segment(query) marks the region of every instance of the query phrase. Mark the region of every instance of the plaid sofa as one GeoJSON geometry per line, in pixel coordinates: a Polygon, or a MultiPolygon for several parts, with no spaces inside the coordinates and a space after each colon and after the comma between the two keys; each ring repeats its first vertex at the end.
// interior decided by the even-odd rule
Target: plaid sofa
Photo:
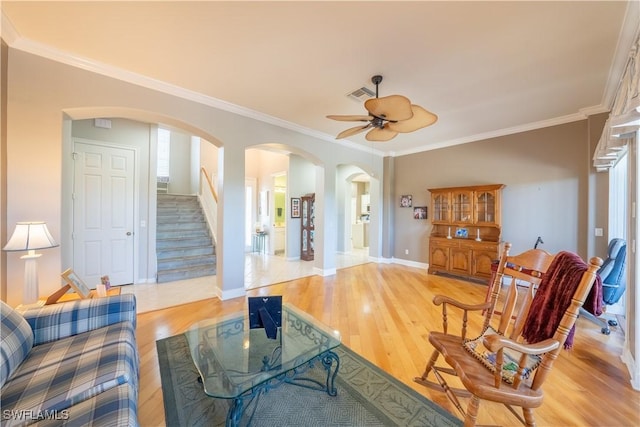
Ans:
{"type": "Polygon", "coordinates": [[[135,339],[136,317],[136,303],[134,295],[128,294],[103,298],[80,300],[34,308],[19,312],[0,301],[1,316],[0,373],[1,425],[6,427],[28,425],[49,426],[58,425],[81,426],[138,426],[137,411],[139,372],[139,358],[135,339]]]}

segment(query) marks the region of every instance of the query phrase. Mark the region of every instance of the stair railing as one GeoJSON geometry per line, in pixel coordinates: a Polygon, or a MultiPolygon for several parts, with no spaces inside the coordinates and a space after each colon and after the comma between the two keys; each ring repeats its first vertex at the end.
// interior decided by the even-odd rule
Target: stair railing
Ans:
{"type": "Polygon", "coordinates": [[[201,174],[199,196],[208,225],[213,235],[214,245],[216,240],[217,213],[218,197],[211,179],[205,168],[201,167],[201,174]]]}

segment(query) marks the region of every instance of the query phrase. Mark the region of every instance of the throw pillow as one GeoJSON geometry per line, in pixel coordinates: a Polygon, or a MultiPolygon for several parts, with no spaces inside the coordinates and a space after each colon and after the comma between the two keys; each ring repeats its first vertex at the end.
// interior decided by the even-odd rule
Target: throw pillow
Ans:
{"type": "MultiPolygon", "coordinates": [[[[463,343],[464,348],[468,351],[493,373],[496,371],[496,353],[490,351],[484,346],[483,339],[485,336],[497,334],[496,330],[489,326],[482,335],[474,339],[466,339],[463,343]]],[[[509,384],[513,384],[514,379],[517,374],[521,353],[511,349],[505,348],[503,354],[502,379],[509,384]]],[[[539,355],[528,355],[523,375],[524,379],[529,378],[530,374],[538,367],[542,360],[539,355]]]]}
{"type": "Polygon", "coordinates": [[[8,379],[27,356],[33,346],[34,338],[33,332],[30,326],[23,316],[5,303],[0,300],[1,330],[2,339],[0,343],[0,387],[2,387],[8,379]]]}

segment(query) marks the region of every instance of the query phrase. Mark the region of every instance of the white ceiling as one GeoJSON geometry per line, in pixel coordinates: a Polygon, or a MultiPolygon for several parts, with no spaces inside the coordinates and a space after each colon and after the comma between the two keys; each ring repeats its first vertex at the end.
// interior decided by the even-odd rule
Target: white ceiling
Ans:
{"type": "Polygon", "coordinates": [[[353,144],[395,155],[427,150],[577,120],[609,109],[638,24],[636,5],[627,12],[628,3],[607,1],[527,2],[342,1],[234,2],[205,1],[193,2],[2,2],[2,35],[9,46],[145,85],[277,123],[332,141],[334,135],[355,124],[328,120],[326,114],[365,114],[363,105],[345,97],[347,93],[365,85],[373,89],[370,79],[376,73],[384,76],[379,95],[401,94],[440,116],[437,124],[383,143],[368,143],[362,133],[349,139],[353,144]]]}

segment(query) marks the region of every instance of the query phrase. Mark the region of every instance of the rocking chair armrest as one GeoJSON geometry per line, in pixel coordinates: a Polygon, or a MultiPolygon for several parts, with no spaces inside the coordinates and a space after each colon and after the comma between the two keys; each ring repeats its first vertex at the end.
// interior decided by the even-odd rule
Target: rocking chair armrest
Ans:
{"type": "Polygon", "coordinates": [[[545,353],[557,349],[559,345],[558,341],[551,338],[545,340],[534,344],[527,344],[519,343],[508,338],[497,334],[485,336],[483,339],[484,345],[492,352],[497,352],[506,347],[517,351],[521,353],[536,355],[545,353]]]}
{"type": "Polygon", "coordinates": [[[480,311],[488,309],[490,306],[490,302],[485,302],[481,304],[466,304],[456,300],[444,295],[436,295],[433,299],[434,306],[435,305],[449,304],[460,309],[467,311],[480,311]]]}

